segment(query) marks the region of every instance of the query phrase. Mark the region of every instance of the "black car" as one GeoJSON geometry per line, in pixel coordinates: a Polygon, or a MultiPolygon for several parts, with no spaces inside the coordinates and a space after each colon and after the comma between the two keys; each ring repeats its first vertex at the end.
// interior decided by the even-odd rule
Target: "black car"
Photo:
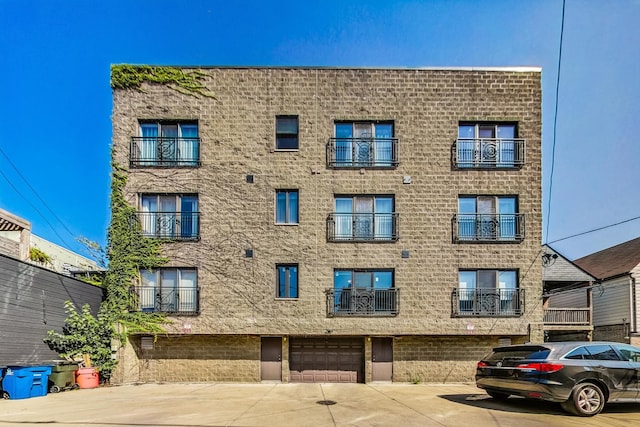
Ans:
{"type": "Polygon", "coordinates": [[[507,399],[510,395],[514,395],[560,403],[564,410],[579,416],[592,416],[598,414],[607,402],[640,402],[640,348],[620,343],[608,342],[550,342],[541,344],[527,344],[498,347],[477,363],[476,384],[495,399],[507,399]]]}

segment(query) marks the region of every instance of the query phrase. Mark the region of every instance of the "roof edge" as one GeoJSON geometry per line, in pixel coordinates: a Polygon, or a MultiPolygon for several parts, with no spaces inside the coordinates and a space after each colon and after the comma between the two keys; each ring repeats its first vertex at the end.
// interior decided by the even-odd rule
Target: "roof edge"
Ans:
{"type": "Polygon", "coordinates": [[[382,66],[307,66],[271,65],[267,66],[253,65],[187,65],[133,64],[118,63],[111,66],[123,65],[168,67],[177,68],[222,69],[280,69],[333,70],[391,70],[414,71],[418,70],[431,71],[483,71],[506,72],[542,72],[542,67],[538,66],[437,66],[415,67],[390,66],[386,67],[382,66]]]}

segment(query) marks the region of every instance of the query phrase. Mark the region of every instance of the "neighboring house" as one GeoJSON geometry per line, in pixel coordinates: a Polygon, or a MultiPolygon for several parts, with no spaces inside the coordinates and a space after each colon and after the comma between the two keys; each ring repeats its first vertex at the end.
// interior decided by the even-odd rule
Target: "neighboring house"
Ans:
{"type": "Polygon", "coordinates": [[[498,344],[543,341],[542,270],[539,260],[541,237],[541,72],[539,68],[382,69],[282,67],[185,67],[173,71],[196,73],[213,97],[194,95],[172,85],[143,82],[141,88],[113,89],[113,163],[127,172],[124,198],[137,208],[143,235],[164,240],[162,251],[169,263],[139,273],[136,310],[169,314],[166,336],[131,335],[118,354],[119,364],[111,382],[242,381],[327,382],[416,381],[449,382],[473,380],[477,360],[498,344]]]}
{"type": "Polygon", "coordinates": [[[0,366],[20,366],[49,364],[60,360],[59,356],[42,341],[47,337],[47,331],[54,330],[61,332],[67,317],[64,307],[65,301],[71,301],[79,308],[86,304],[90,305],[95,315],[104,296],[101,288],[2,254],[0,254],[0,307],[0,366]]]}
{"type": "Polygon", "coordinates": [[[609,340],[630,343],[634,345],[640,345],[640,336],[639,332],[640,320],[640,296],[637,290],[637,281],[640,276],[640,237],[575,260],[575,264],[597,278],[598,282],[593,288],[593,340],[609,340]]]}
{"type": "Polygon", "coordinates": [[[0,254],[4,254],[69,276],[80,275],[86,272],[103,272],[104,268],[100,267],[95,261],[78,254],[31,233],[31,225],[28,221],[0,208],[0,254]],[[33,252],[34,250],[40,254],[44,254],[49,260],[43,261],[38,259],[33,252]]]}
{"type": "Polygon", "coordinates": [[[545,340],[550,341],[590,341],[593,328],[592,321],[592,286],[596,279],[549,246],[545,244],[542,249],[542,263],[544,318],[545,340]]]}

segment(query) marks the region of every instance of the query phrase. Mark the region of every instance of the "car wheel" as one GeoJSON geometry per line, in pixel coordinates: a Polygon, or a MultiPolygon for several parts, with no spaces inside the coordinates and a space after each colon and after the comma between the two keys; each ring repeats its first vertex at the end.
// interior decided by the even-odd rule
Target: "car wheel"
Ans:
{"type": "Polygon", "coordinates": [[[502,392],[500,392],[492,390],[486,390],[486,393],[494,399],[499,400],[506,400],[509,398],[510,394],[502,392]]]}
{"type": "Polygon", "coordinates": [[[600,387],[592,383],[583,383],[576,386],[573,390],[568,400],[561,403],[562,408],[569,412],[579,416],[593,416],[601,412],[605,403],[605,397],[600,387]]]}

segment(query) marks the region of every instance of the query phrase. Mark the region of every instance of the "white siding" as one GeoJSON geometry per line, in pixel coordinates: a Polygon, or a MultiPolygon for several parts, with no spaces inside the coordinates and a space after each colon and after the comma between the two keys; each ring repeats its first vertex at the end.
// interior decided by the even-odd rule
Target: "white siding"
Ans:
{"type": "Polygon", "coordinates": [[[587,299],[587,289],[577,289],[575,290],[567,291],[552,295],[549,299],[548,308],[588,308],[587,299]]]}
{"type": "Polygon", "coordinates": [[[626,322],[630,322],[630,290],[629,286],[630,280],[628,276],[605,282],[601,285],[594,286],[593,291],[593,326],[615,325],[623,323],[623,318],[626,318],[626,322]]]}

